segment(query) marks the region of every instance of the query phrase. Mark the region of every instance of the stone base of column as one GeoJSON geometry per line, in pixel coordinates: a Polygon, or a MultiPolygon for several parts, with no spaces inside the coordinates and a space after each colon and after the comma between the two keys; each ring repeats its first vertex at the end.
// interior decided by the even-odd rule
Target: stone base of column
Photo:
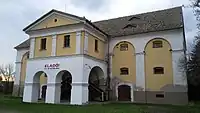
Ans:
{"type": "Polygon", "coordinates": [[[86,83],[72,83],[72,87],[71,98],[71,103],[69,104],[76,105],[83,105],[88,103],[88,84],[86,83]]]}
{"type": "Polygon", "coordinates": [[[61,86],[60,88],[61,84],[59,83],[50,83],[52,84],[47,84],[47,88],[46,95],[45,103],[54,104],[59,104],[60,102],[61,86]]]}
{"type": "Polygon", "coordinates": [[[13,89],[12,96],[17,97],[19,96],[19,88],[20,90],[19,85],[15,84],[13,87],[13,89]]]}

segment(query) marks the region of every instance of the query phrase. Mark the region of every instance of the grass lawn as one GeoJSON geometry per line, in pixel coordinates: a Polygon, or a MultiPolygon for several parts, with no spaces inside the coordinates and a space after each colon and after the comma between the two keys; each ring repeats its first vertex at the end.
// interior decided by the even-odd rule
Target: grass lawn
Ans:
{"type": "Polygon", "coordinates": [[[17,98],[5,97],[1,96],[0,99],[0,113],[200,113],[200,105],[181,106],[161,105],[150,105],[130,104],[122,104],[117,103],[107,104],[102,104],[90,105],[80,106],[60,105],[40,104],[34,104],[22,103],[21,99],[17,98]]]}

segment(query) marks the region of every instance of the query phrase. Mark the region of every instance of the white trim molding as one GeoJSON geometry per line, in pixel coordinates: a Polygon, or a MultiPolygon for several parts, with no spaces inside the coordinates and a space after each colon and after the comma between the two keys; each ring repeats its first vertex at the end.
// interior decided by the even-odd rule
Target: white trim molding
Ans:
{"type": "Polygon", "coordinates": [[[71,19],[77,21],[77,23],[80,22],[84,22],[84,21],[74,17],[66,15],[60,13],[54,12],[52,12],[52,13],[48,15],[39,21],[28,28],[25,32],[30,30],[42,22],[46,19],[55,14],[58,15],[63,16],[69,19],[71,19]]]}
{"type": "Polygon", "coordinates": [[[52,38],[52,49],[51,56],[56,56],[56,47],[57,35],[53,35],[52,38]]]}
{"type": "Polygon", "coordinates": [[[33,58],[34,56],[35,44],[35,38],[31,38],[30,41],[30,51],[29,58],[33,58]]]}
{"type": "Polygon", "coordinates": [[[84,54],[87,54],[88,52],[88,34],[89,33],[85,32],[85,34],[84,38],[85,36],[84,41],[84,54]]]}
{"type": "Polygon", "coordinates": [[[144,58],[145,60],[144,52],[139,52],[141,53],[135,53],[136,59],[136,87],[141,87],[139,88],[145,89],[145,63],[144,58]]]}
{"type": "Polygon", "coordinates": [[[79,32],[76,32],[76,54],[81,54],[82,53],[81,48],[81,31],[77,31],[79,32]]]}

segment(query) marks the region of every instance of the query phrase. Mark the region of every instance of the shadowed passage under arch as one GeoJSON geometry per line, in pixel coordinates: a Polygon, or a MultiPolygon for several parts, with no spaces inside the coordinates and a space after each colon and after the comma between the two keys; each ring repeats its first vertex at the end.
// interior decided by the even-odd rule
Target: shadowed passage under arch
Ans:
{"type": "Polygon", "coordinates": [[[102,69],[99,67],[97,66],[91,69],[93,70],[90,71],[89,78],[88,83],[89,81],[89,88],[88,86],[89,91],[88,89],[89,93],[89,101],[102,101],[102,100],[104,101],[103,97],[104,98],[103,96],[102,98],[102,95],[105,96],[105,88],[103,87],[104,85],[104,81],[105,81],[104,77],[104,73],[102,69]]]}

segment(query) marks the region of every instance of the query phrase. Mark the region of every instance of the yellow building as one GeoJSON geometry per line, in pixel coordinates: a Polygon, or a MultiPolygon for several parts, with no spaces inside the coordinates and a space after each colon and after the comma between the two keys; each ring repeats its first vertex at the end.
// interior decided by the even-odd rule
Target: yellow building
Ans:
{"type": "Polygon", "coordinates": [[[175,8],[129,16],[94,22],[89,21],[85,18],[55,10],[52,10],[25,28],[24,32],[29,35],[28,39],[14,48],[17,50],[15,87],[12,95],[23,96],[23,102],[36,102],[40,99],[44,99],[46,103],[60,103],[68,101],[72,104],[82,105],[91,101],[107,101],[111,100],[122,101],[128,101],[138,103],[182,104],[187,104],[187,83],[184,77],[185,73],[181,72],[178,67],[178,63],[180,59],[185,57],[186,45],[185,43],[182,7],[175,7],[175,8]]]}

